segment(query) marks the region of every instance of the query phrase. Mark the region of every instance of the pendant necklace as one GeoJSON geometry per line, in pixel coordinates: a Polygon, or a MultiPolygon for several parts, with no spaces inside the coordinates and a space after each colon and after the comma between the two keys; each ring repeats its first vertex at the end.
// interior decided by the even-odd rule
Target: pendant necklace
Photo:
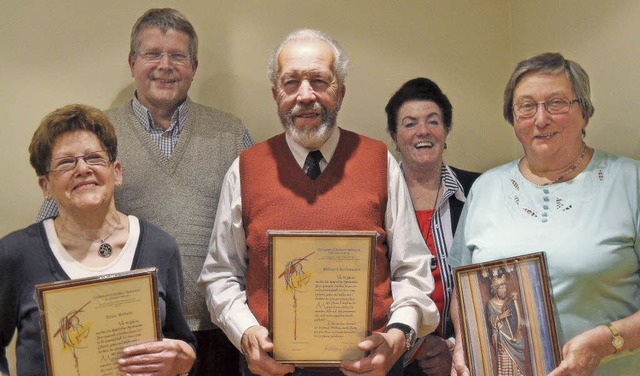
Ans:
{"type": "Polygon", "coordinates": [[[70,232],[74,236],[83,240],[92,242],[93,243],[100,243],[98,251],[99,256],[106,258],[110,257],[112,254],[112,246],[108,243],[106,243],[106,240],[113,235],[116,230],[121,224],[119,215],[117,215],[118,221],[116,225],[110,233],[106,237],[93,240],[80,235],[76,235],[70,232]]]}

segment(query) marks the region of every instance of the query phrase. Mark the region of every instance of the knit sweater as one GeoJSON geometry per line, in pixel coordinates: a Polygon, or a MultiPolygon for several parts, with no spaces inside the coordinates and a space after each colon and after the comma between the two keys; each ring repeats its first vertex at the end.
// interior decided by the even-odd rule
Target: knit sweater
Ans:
{"type": "Polygon", "coordinates": [[[203,293],[196,285],[207,251],[217,207],[221,185],[228,167],[244,148],[243,137],[244,127],[238,118],[211,108],[191,102],[189,106],[189,114],[177,144],[170,158],[163,154],[135,117],[130,103],[105,112],[115,126],[118,139],[118,157],[123,167],[123,186],[115,192],[116,207],[121,211],[149,221],[175,237],[181,253],[185,287],[185,315],[191,330],[205,330],[213,328],[203,293]]]}
{"type": "Polygon", "coordinates": [[[387,201],[387,150],[384,144],[349,131],[341,130],[340,140],[330,163],[316,180],[311,180],[299,167],[286,143],[283,133],[242,152],[240,159],[240,169],[243,210],[243,223],[245,227],[249,259],[247,274],[247,296],[249,307],[262,326],[268,327],[268,275],[267,230],[360,230],[375,231],[379,234],[375,258],[373,309],[373,330],[382,330],[386,324],[392,300],[390,289],[390,270],[384,220],[387,201]]]}

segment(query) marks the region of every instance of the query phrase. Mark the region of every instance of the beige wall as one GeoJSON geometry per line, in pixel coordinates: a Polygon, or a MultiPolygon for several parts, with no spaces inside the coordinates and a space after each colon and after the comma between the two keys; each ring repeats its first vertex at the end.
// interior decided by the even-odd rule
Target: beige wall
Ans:
{"type": "Polygon", "coordinates": [[[72,102],[87,103],[105,109],[126,101],[134,88],[126,62],[130,28],[135,19],[150,6],[173,6],[187,14],[200,35],[200,65],[190,94],[193,100],[240,115],[258,142],[280,131],[265,71],[265,62],[280,38],[293,29],[304,27],[320,28],[341,41],[352,61],[340,125],[388,142],[383,108],[390,94],[406,80],[421,75],[431,77],[442,86],[454,105],[454,130],[449,139],[449,148],[445,157],[450,164],[478,171],[519,156],[519,148],[501,114],[502,87],[516,61],[542,51],[559,51],[581,63],[591,75],[596,113],[589,126],[587,140],[591,145],[640,159],[640,140],[633,128],[640,114],[638,83],[640,79],[638,38],[640,33],[640,3],[634,0],[488,1],[356,1],[281,1],[195,2],[191,1],[135,2],[120,0],[102,3],[70,0],[59,2],[4,0],[0,14],[0,30],[3,35],[0,76],[0,110],[6,122],[0,129],[0,177],[0,236],[31,223],[42,199],[34,173],[28,163],[27,144],[40,119],[49,111],[72,102]]]}
{"type": "Polygon", "coordinates": [[[589,126],[587,140],[590,145],[640,159],[640,140],[634,128],[640,113],[640,95],[636,87],[639,81],[640,2],[633,0],[548,0],[538,1],[502,0],[466,1],[460,0],[370,1],[139,1],[119,0],[99,2],[80,0],[53,2],[29,0],[3,0],[0,11],[0,109],[5,123],[0,127],[0,236],[32,223],[42,199],[26,150],[32,134],[45,113],[69,103],[82,102],[106,109],[128,100],[134,88],[126,62],[130,28],[139,15],[151,6],[171,6],[183,11],[192,22],[200,36],[200,64],[190,94],[193,100],[234,113],[242,118],[257,142],[280,131],[265,71],[266,61],[278,41],[291,30],[303,27],[319,28],[341,41],[352,62],[347,84],[347,93],[339,119],[340,126],[389,142],[385,129],[384,105],[394,90],[411,77],[426,76],[437,81],[454,105],[454,129],[445,158],[448,163],[467,169],[483,170],[516,157],[521,153],[508,124],[501,118],[502,90],[515,62],[542,51],[559,51],[582,64],[591,75],[596,111],[589,126]]]}

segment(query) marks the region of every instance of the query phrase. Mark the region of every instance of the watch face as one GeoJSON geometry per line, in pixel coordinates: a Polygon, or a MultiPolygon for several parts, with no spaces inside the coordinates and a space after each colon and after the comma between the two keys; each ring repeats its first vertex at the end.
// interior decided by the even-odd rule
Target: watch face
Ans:
{"type": "Polygon", "coordinates": [[[623,345],[624,344],[624,340],[622,337],[618,336],[617,336],[612,339],[612,344],[616,349],[620,349],[623,345]]]}

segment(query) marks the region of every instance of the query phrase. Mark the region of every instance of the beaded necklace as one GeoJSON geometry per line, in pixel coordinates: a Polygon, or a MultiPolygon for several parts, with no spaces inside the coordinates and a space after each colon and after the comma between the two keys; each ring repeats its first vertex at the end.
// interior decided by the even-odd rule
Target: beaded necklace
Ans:
{"type": "MultiPolygon", "coordinates": [[[[552,185],[557,183],[574,171],[582,162],[583,161],[585,156],[588,149],[587,145],[583,144],[584,146],[582,151],[580,155],[576,160],[565,172],[555,179],[549,182],[541,184],[537,184],[540,186],[547,186],[552,185]]],[[[525,159],[523,158],[519,161],[521,162],[525,159]]]]}

